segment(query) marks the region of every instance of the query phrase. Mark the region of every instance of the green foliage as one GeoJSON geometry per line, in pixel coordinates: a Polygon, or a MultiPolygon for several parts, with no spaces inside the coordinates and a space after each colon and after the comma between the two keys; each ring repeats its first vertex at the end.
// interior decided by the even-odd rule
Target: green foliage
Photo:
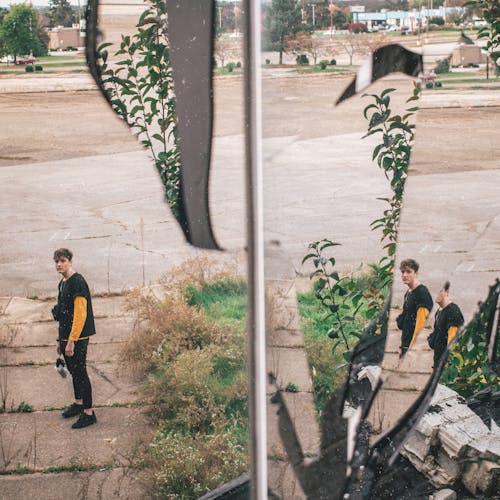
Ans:
{"type": "Polygon", "coordinates": [[[331,396],[341,385],[345,379],[348,364],[343,357],[340,350],[332,350],[332,341],[327,335],[331,325],[330,321],[325,319],[325,311],[314,292],[298,293],[298,304],[301,323],[310,371],[312,377],[316,407],[320,415],[331,396]]]}
{"type": "Polygon", "coordinates": [[[487,357],[487,333],[491,314],[497,304],[497,296],[493,293],[494,287],[492,287],[488,297],[485,302],[481,304],[478,312],[467,326],[465,330],[458,338],[453,345],[440,381],[463,396],[467,397],[488,387],[495,391],[500,390],[500,377],[490,369],[487,357]]]}
{"type": "Polygon", "coordinates": [[[429,24],[433,24],[437,26],[443,26],[445,23],[443,18],[439,17],[431,17],[429,20],[429,24]]]}
{"type": "Polygon", "coordinates": [[[43,71],[43,67],[40,65],[35,65],[35,71],[43,71]]]}
{"type": "Polygon", "coordinates": [[[445,59],[438,60],[434,70],[436,74],[448,73],[450,69],[450,62],[449,58],[445,58],[445,59]]]}
{"type": "Polygon", "coordinates": [[[425,88],[428,89],[432,89],[434,87],[434,83],[429,81],[425,83],[425,88]]]}
{"type": "Polygon", "coordinates": [[[235,63],[231,62],[228,62],[226,66],[226,70],[229,72],[233,72],[233,71],[235,68],[235,63]]]}
{"type": "Polygon", "coordinates": [[[150,6],[142,13],[136,26],[138,31],[132,36],[122,36],[120,48],[114,55],[119,57],[118,62],[108,63],[108,48],[112,43],[103,43],[98,50],[101,62],[100,69],[103,84],[109,100],[114,110],[132,129],[140,139],[142,144],[149,149],[164,185],[166,199],[176,217],[180,216],[180,153],[177,142],[175,103],[173,93],[173,82],[168,43],[168,34],[165,2],[161,0],[150,0],[150,6]]]}
{"type": "Polygon", "coordinates": [[[49,15],[50,27],[62,26],[67,27],[71,27],[74,22],[76,21],[71,4],[66,0],[50,0],[49,5],[49,15]]]}
{"type": "Polygon", "coordinates": [[[26,65],[28,66],[25,66],[25,72],[32,73],[30,72],[34,72],[34,66],[30,65],[26,65]]]}
{"type": "Polygon", "coordinates": [[[285,389],[286,392],[296,393],[298,392],[298,388],[296,384],[289,382],[291,383],[288,383],[285,389]]]}
{"type": "Polygon", "coordinates": [[[325,70],[327,67],[329,63],[327,62],[329,61],[323,60],[319,62],[319,67],[320,65],[321,70],[325,70]]]}
{"type": "Polygon", "coordinates": [[[481,17],[486,21],[487,25],[481,28],[478,32],[478,38],[486,38],[486,49],[490,54],[491,59],[494,63],[496,76],[500,76],[500,66],[497,62],[500,57],[500,4],[498,0],[472,0],[464,4],[474,8],[480,17],[481,17]]]}
{"type": "Polygon", "coordinates": [[[292,34],[298,32],[301,28],[302,16],[300,3],[296,0],[272,0],[271,4],[268,10],[264,23],[265,28],[264,37],[264,50],[274,50],[279,52],[279,64],[283,64],[282,56],[287,47],[287,38],[292,34]]]}
{"type": "Polygon", "coordinates": [[[327,336],[334,341],[332,347],[334,351],[342,345],[344,359],[349,361],[355,344],[360,337],[366,321],[375,318],[382,306],[390,279],[386,268],[378,266],[372,266],[372,284],[365,283],[354,275],[340,277],[339,273],[335,268],[336,261],[333,256],[327,257],[324,251],[340,244],[324,239],[310,244],[308,248],[312,251],[304,257],[302,263],[312,261],[315,270],[310,275],[311,279],[315,279],[313,286],[315,297],[319,300],[325,314],[323,321],[328,321],[330,327],[327,332],[327,336]]]}
{"type": "Polygon", "coordinates": [[[306,54],[301,54],[296,57],[296,64],[299,65],[303,66],[304,65],[309,65],[309,60],[306,54]]]}
{"type": "Polygon", "coordinates": [[[35,56],[45,55],[47,51],[46,42],[46,36],[38,21],[36,12],[31,5],[18,4],[11,6],[9,13],[4,16],[0,28],[0,45],[2,52],[12,55],[16,60],[18,55],[27,55],[32,53],[35,56]]]}
{"type": "Polygon", "coordinates": [[[330,62],[330,65],[336,65],[337,63],[338,62],[334,59],[333,58],[330,62]]]}
{"type": "Polygon", "coordinates": [[[18,406],[9,411],[9,413],[29,413],[33,411],[33,407],[27,403],[26,404],[24,401],[20,402],[18,406]]]}
{"type": "MultiPolygon", "coordinates": [[[[410,158],[415,126],[410,120],[418,108],[416,107],[409,108],[403,116],[393,115],[390,106],[390,95],[395,89],[390,88],[384,90],[379,96],[375,94],[363,94],[373,98],[375,102],[365,107],[364,115],[369,121],[368,132],[364,137],[376,134],[380,134],[383,141],[374,148],[373,158],[384,171],[386,177],[389,181],[393,194],[392,198],[382,198],[389,206],[384,212],[382,217],[373,221],[371,225],[371,229],[382,229],[381,242],[386,242],[384,248],[387,252],[388,258],[392,261],[396,249],[397,231],[399,224],[402,200],[410,158]]],[[[415,84],[413,95],[406,101],[409,102],[418,100],[421,88],[419,84],[415,84]]],[[[391,272],[392,268],[387,271],[391,272]]]]}

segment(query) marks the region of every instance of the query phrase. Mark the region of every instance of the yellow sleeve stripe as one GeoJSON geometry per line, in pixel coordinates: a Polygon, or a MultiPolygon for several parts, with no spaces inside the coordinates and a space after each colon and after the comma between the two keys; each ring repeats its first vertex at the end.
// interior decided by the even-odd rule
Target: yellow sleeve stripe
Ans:
{"type": "Polygon", "coordinates": [[[456,336],[458,331],[458,327],[456,326],[450,326],[448,330],[448,335],[447,342],[448,346],[453,340],[456,336]]]}
{"type": "Polygon", "coordinates": [[[87,302],[85,298],[80,296],[76,296],[74,300],[74,314],[72,328],[69,335],[69,340],[74,341],[78,340],[85,324],[87,315],[87,302]]]}
{"type": "Polygon", "coordinates": [[[416,320],[415,327],[412,340],[409,347],[412,347],[416,340],[418,335],[425,325],[427,319],[430,312],[427,308],[423,307],[420,307],[417,311],[417,315],[416,320]]]}

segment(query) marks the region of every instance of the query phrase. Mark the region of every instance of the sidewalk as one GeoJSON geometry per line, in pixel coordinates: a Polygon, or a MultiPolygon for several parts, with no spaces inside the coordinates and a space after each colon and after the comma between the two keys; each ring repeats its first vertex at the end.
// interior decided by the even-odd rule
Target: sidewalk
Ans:
{"type": "Polygon", "coordinates": [[[0,298],[0,388],[7,413],[0,414],[0,500],[18,498],[21,490],[23,499],[68,498],[68,491],[72,498],[112,499],[117,498],[138,499],[149,498],[148,484],[150,479],[146,470],[142,467],[143,453],[147,446],[152,432],[142,408],[138,405],[141,386],[118,365],[118,355],[121,347],[133,329],[134,317],[124,311],[124,297],[94,298],[97,335],[89,343],[88,368],[92,384],[97,424],[81,430],[70,429],[73,418],[66,420],[61,417],[61,409],[73,400],[71,377],[63,379],[53,370],[56,356],[55,343],[57,324],[52,320],[50,312],[54,302],[15,298],[0,298]],[[27,413],[16,412],[24,406],[32,410],[27,413]]]}

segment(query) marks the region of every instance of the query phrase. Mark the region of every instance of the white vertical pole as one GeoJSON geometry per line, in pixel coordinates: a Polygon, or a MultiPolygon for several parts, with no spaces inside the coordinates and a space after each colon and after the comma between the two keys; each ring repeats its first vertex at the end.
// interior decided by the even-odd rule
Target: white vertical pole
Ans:
{"type": "Polygon", "coordinates": [[[245,38],[245,95],[246,141],[247,205],[248,235],[248,290],[249,390],[250,446],[252,500],[267,500],[267,450],[266,399],[266,356],[264,267],[262,157],[262,135],[261,44],[261,15],[260,0],[244,0],[245,38]]]}

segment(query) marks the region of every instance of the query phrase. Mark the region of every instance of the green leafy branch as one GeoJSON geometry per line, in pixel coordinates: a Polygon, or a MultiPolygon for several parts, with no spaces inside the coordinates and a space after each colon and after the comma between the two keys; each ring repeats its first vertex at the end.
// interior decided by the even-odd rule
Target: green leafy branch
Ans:
{"type": "Polygon", "coordinates": [[[357,317],[364,303],[363,293],[356,287],[354,281],[348,276],[340,277],[335,268],[336,261],[334,257],[325,257],[325,250],[340,244],[327,239],[322,240],[311,243],[308,248],[312,251],[303,258],[302,263],[312,260],[315,270],[311,273],[310,278],[315,279],[314,286],[315,297],[320,301],[327,314],[324,320],[331,320],[333,325],[328,332],[328,336],[335,341],[332,347],[333,351],[340,345],[344,346],[346,350],[343,355],[346,360],[350,359],[352,346],[349,342],[354,337],[359,339],[361,335],[360,324],[357,317]]]}
{"type": "MultiPolygon", "coordinates": [[[[383,169],[386,177],[389,181],[393,196],[389,198],[381,198],[381,200],[387,202],[389,206],[383,213],[382,217],[375,220],[370,225],[372,230],[382,229],[381,242],[387,241],[383,248],[387,251],[388,259],[384,260],[384,265],[392,262],[396,247],[397,233],[400,217],[403,195],[410,159],[415,126],[410,120],[419,107],[409,107],[404,115],[393,115],[390,106],[390,94],[396,89],[390,88],[384,90],[380,95],[372,94],[363,94],[376,100],[364,108],[364,117],[369,120],[368,132],[364,137],[378,134],[382,136],[382,142],[374,148],[372,159],[377,161],[378,166],[383,169]]],[[[406,102],[417,101],[421,90],[420,84],[415,84],[413,94],[406,102]]],[[[392,267],[388,266],[388,271],[392,272],[392,267]]]]}
{"type": "Polygon", "coordinates": [[[165,196],[175,216],[179,219],[180,197],[180,152],[177,140],[175,102],[173,92],[173,81],[168,42],[168,27],[165,2],[161,0],[148,0],[149,5],[141,15],[136,26],[137,32],[131,36],[122,36],[119,50],[113,54],[120,59],[115,62],[109,62],[108,48],[112,43],[103,43],[98,49],[102,82],[113,110],[121,117],[139,138],[141,143],[150,151],[165,188],[165,196]]]}

